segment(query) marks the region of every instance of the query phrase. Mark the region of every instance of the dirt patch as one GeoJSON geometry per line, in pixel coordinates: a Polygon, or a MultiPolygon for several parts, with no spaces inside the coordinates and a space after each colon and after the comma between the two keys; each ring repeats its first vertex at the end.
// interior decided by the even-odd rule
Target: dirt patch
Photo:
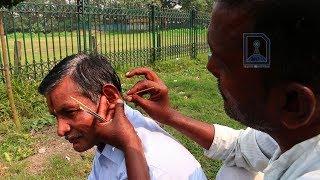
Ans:
{"type": "Polygon", "coordinates": [[[47,164],[49,157],[56,155],[62,156],[63,157],[67,159],[65,160],[72,161],[79,160],[83,157],[85,156],[89,156],[94,154],[95,148],[93,148],[83,153],[76,152],[73,148],[71,144],[63,138],[57,136],[55,127],[50,127],[40,132],[34,133],[34,137],[39,140],[36,142],[35,146],[36,154],[32,156],[31,156],[24,160],[27,164],[27,168],[26,170],[28,173],[35,174],[41,173],[45,168],[47,164]]]}

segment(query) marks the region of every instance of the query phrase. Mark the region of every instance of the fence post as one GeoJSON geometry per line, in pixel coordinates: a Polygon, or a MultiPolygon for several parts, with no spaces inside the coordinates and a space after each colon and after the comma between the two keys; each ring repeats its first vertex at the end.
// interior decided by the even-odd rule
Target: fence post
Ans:
{"type": "Polygon", "coordinates": [[[152,63],[154,63],[156,59],[156,42],[155,21],[155,6],[153,3],[151,6],[151,13],[150,20],[149,20],[151,23],[151,32],[152,46],[151,59],[152,63]]]}
{"type": "Polygon", "coordinates": [[[13,117],[13,120],[15,124],[18,131],[20,131],[21,127],[21,126],[16,108],[14,101],[13,91],[12,88],[12,84],[10,75],[9,62],[8,64],[7,50],[5,34],[4,30],[3,17],[3,11],[0,11],[0,34],[2,50],[4,70],[6,84],[6,88],[9,102],[11,109],[13,117]]]}
{"type": "Polygon", "coordinates": [[[90,40],[91,38],[90,44],[91,42],[90,47],[91,51],[95,53],[99,52],[98,51],[97,44],[97,40],[95,36],[91,35],[89,36],[91,37],[90,40]]]}
{"type": "Polygon", "coordinates": [[[78,52],[82,52],[81,34],[81,26],[80,28],[81,24],[82,16],[84,8],[84,3],[83,1],[85,0],[77,0],[77,37],[78,43],[77,41],[78,45],[78,52]]]}
{"type": "Polygon", "coordinates": [[[157,33],[157,37],[156,46],[157,50],[156,48],[157,55],[157,59],[162,59],[162,57],[161,54],[162,56],[161,52],[162,54],[161,49],[162,46],[161,41],[161,34],[159,33],[157,33]]]}
{"type": "Polygon", "coordinates": [[[195,8],[194,7],[191,11],[190,20],[190,47],[191,45],[190,52],[191,50],[190,55],[193,60],[194,59],[197,57],[197,32],[196,28],[197,30],[196,20],[197,12],[195,8]]]}
{"type": "Polygon", "coordinates": [[[21,60],[22,47],[22,43],[19,41],[15,41],[14,46],[14,62],[15,72],[18,76],[20,74],[21,60]]]}

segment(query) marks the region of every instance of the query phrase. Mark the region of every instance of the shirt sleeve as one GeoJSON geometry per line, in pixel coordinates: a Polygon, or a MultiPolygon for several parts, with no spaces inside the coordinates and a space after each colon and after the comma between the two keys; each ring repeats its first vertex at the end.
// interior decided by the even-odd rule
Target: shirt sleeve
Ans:
{"type": "Polygon", "coordinates": [[[318,180],[320,176],[320,172],[318,169],[317,171],[313,171],[305,174],[298,178],[296,179],[299,180],[318,180]]]}
{"type": "Polygon", "coordinates": [[[207,178],[202,169],[201,168],[201,167],[197,169],[189,176],[188,180],[207,180],[207,178]]]}
{"type": "Polygon", "coordinates": [[[267,134],[260,131],[254,129],[248,128],[244,130],[237,130],[224,126],[218,125],[214,125],[215,129],[215,136],[212,144],[209,150],[205,150],[204,154],[208,157],[213,159],[222,160],[226,166],[235,166],[244,168],[250,171],[258,172],[264,170],[267,166],[270,159],[275,152],[278,147],[277,143],[267,134]]]}

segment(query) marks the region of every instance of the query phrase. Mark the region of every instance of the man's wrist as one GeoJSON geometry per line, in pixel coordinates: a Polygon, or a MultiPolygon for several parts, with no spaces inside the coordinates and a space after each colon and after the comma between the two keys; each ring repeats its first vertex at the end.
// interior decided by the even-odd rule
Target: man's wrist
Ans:
{"type": "Polygon", "coordinates": [[[167,116],[165,121],[164,121],[166,125],[171,126],[172,126],[177,123],[176,120],[177,122],[179,115],[180,117],[180,113],[172,108],[170,107],[167,111],[167,116]]]}
{"type": "Polygon", "coordinates": [[[138,135],[134,134],[136,135],[131,135],[131,137],[122,145],[122,149],[124,152],[134,149],[138,151],[142,151],[142,144],[140,138],[139,139],[138,135]]]}

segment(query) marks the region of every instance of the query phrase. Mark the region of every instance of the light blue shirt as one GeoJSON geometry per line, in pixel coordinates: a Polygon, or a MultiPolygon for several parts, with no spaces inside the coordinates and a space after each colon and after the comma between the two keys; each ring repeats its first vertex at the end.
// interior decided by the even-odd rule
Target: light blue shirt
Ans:
{"type": "MultiPolygon", "coordinates": [[[[151,179],[156,180],[200,180],[207,179],[200,165],[190,152],[174,139],[166,132],[153,120],[144,116],[138,111],[134,110],[128,106],[125,105],[125,114],[134,127],[138,135],[142,142],[143,147],[148,166],[151,179]]],[[[127,174],[124,156],[122,151],[107,144],[101,153],[97,150],[94,158],[92,170],[88,178],[90,180],[121,180],[128,179],[127,174]]]]}

